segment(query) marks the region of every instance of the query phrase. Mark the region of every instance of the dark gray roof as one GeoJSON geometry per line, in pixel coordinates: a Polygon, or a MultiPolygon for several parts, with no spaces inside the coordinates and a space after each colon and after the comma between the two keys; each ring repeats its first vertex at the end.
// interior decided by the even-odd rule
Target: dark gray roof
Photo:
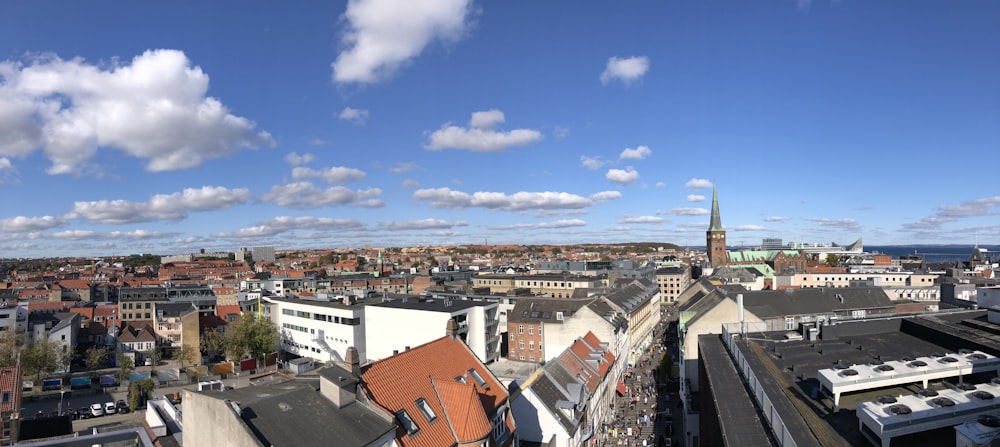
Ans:
{"type": "MultiPolygon", "coordinates": [[[[791,315],[805,315],[820,314],[835,311],[886,308],[892,308],[894,305],[883,289],[874,287],[860,287],[858,288],[824,288],[788,289],[777,291],[750,291],[742,292],[744,305],[747,311],[762,319],[780,317],[791,315]]],[[[729,298],[736,300],[736,294],[728,293],[729,298]]]]}
{"type": "Polygon", "coordinates": [[[395,425],[360,404],[355,403],[339,409],[319,393],[314,386],[299,381],[290,381],[279,384],[256,386],[224,391],[203,391],[199,393],[221,400],[229,400],[237,402],[242,410],[242,419],[262,444],[276,447],[287,446],[335,445],[340,446],[366,446],[386,433],[395,430],[395,425]]]}
{"type": "Polygon", "coordinates": [[[508,313],[508,322],[557,322],[556,317],[556,312],[562,312],[565,318],[574,314],[580,309],[595,300],[593,298],[581,299],[539,298],[519,298],[513,309],[508,313]]]}
{"type": "Polygon", "coordinates": [[[198,309],[190,302],[184,303],[157,303],[156,308],[158,314],[162,312],[163,317],[169,318],[178,317],[188,314],[190,312],[197,312],[198,309]]]}
{"type": "Polygon", "coordinates": [[[337,365],[331,365],[318,370],[318,374],[328,380],[335,385],[351,392],[355,392],[359,382],[358,378],[349,371],[337,365]]]}
{"type": "Polygon", "coordinates": [[[409,296],[404,299],[400,298],[368,304],[369,306],[402,309],[407,309],[427,311],[452,313],[458,311],[475,307],[493,306],[496,302],[428,298],[416,296],[409,296]]]}
{"type": "Polygon", "coordinates": [[[604,298],[614,305],[622,309],[623,313],[630,314],[644,303],[648,302],[655,292],[644,288],[638,285],[634,284],[615,290],[604,298]]]}
{"type": "MultiPolygon", "coordinates": [[[[718,419],[717,424],[720,430],[721,440],[725,446],[770,447],[772,443],[751,398],[746,389],[721,340],[719,335],[702,335],[698,337],[699,357],[703,363],[718,419]]],[[[703,424],[715,426],[711,421],[704,421],[703,424]]]]}
{"type": "Polygon", "coordinates": [[[547,363],[543,368],[542,374],[530,384],[529,388],[535,393],[551,415],[555,417],[569,434],[574,434],[580,425],[583,414],[583,408],[576,406],[582,400],[583,384],[574,377],[562,364],[556,357],[547,363]]]}
{"type": "Polygon", "coordinates": [[[273,301],[309,305],[331,308],[346,309],[359,309],[366,305],[375,304],[382,301],[382,296],[356,299],[355,304],[345,305],[341,300],[333,301],[329,301],[317,299],[308,299],[296,297],[285,297],[273,296],[265,296],[266,300],[273,301]]]}
{"type": "Polygon", "coordinates": [[[603,300],[594,300],[586,306],[587,307],[611,323],[615,328],[626,327],[628,326],[628,319],[620,314],[609,304],[603,300]]]}

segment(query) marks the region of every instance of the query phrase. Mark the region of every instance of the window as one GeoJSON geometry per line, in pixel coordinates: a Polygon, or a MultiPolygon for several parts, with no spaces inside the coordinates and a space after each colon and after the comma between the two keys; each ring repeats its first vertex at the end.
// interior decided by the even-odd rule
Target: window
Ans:
{"type": "Polygon", "coordinates": [[[510,334],[509,337],[509,338],[511,341],[515,340],[516,336],[514,334],[510,334]]]}
{"type": "Polygon", "coordinates": [[[408,435],[412,435],[418,432],[419,428],[405,410],[401,410],[396,413],[397,420],[399,421],[402,427],[406,430],[408,435]]]}
{"type": "Polygon", "coordinates": [[[537,331],[540,336],[542,333],[542,325],[539,325],[537,331]]]}
{"type": "Polygon", "coordinates": [[[474,369],[470,369],[468,372],[476,381],[480,386],[484,386],[487,384],[486,383],[482,376],[474,369]]]}
{"type": "Polygon", "coordinates": [[[3,392],[2,398],[2,402],[4,403],[8,403],[10,400],[10,393],[8,392],[3,392]]]}
{"type": "Polygon", "coordinates": [[[520,340],[518,343],[518,349],[523,350],[524,350],[524,340],[520,340]]]}
{"type": "Polygon", "coordinates": [[[436,419],[436,415],[431,408],[425,399],[421,398],[415,402],[417,406],[427,419],[430,423],[436,419]]]}
{"type": "Polygon", "coordinates": [[[462,383],[466,383],[465,377],[463,376],[456,376],[454,380],[457,382],[462,383]]]}
{"type": "Polygon", "coordinates": [[[518,334],[523,334],[524,332],[524,325],[519,325],[518,328],[518,334]]]}
{"type": "Polygon", "coordinates": [[[529,325],[528,330],[529,335],[534,335],[534,326],[530,326],[529,325]]]}
{"type": "Polygon", "coordinates": [[[529,350],[532,351],[534,350],[535,346],[534,340],[529,343],[529,350]]]}

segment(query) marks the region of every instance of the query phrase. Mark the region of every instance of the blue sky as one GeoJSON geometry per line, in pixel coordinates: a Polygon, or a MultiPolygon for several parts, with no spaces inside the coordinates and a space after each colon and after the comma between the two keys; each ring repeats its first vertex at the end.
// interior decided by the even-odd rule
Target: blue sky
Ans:
{"type": "Polygon", "coordinates": [[[1000,2],[738,0],[602,2],[574,1],[358,0],[347,2],[170,2],[166,3],[11,1],[0,4],[0,188],[6,206],[0,214],[0,251],[6,257],[189,252],[271,244],[281,249],[488,243],[577,243],[651,241],[703,246],[713,183],[717,188],[730,244],[758,245],[765,236],[789,241],[882,244],[1000,242],[1000,184],[993,173],[1000,160],[1000,2]]]}

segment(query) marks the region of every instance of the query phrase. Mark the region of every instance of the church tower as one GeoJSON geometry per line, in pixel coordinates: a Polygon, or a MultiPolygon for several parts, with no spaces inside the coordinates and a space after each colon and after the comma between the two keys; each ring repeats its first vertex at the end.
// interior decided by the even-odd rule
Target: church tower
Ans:
{"type": "Polygon", "coordinates": [[[717,191],[713,184],[713,194],[710,227],[706,233],[706,248],[711,266],[714,268],[727,264],[728,258],[726,248],[726,233],[722,225],[717,196],[717,191]]]}

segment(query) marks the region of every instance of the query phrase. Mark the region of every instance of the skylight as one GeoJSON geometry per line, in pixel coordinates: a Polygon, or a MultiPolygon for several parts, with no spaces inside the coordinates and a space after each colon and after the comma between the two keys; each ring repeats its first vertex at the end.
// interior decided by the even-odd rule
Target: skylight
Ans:
{"type": "Polygon", "coordinates": [[[406,431],[408,435],[412,435],[419,431],[419,428],[405,410],[400,410],[396,415],[397,419],[406,431]]]}
{"type": "Polygon", "coordinates": [[[430,422],[436,419],[436,415],[431,408],[427,402],[424,398],[420,398],[415,402],[417,406],[427,419],[430,422]]]}
{"type": "Polygon", "coordinates": [[[479,373],[474,369],[469,369],[469,373],[476,381],[480,386],[484,386],[485,388],[486,383],[485,381],[479,373]]]}

